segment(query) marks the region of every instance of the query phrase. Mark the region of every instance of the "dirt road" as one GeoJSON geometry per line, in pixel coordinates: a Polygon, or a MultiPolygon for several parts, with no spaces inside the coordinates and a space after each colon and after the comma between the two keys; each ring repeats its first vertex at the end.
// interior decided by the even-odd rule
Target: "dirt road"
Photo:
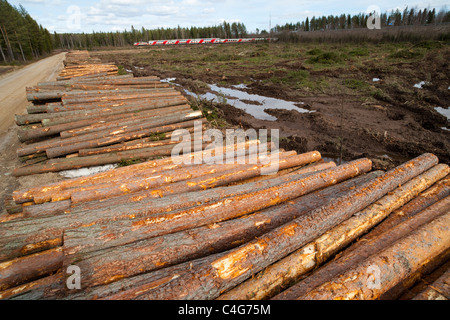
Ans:
{"type": "Polygon", "coordinates": [[[28,104],[25,93],[25,87],[35,85],[39,82],[46,81],[55,80],[57,74],[62,69],[65,53],[62,53],[49,57],[20,69],[4,75],[0,79],[0,101],[2,102],[0,106],[0,134],[4,133],[10,126],[14,124],[14,115],[24,113],[28,104]]]}
{"type": "Polygon", "coordinates": [[[20,69],[0,76],[0,183],[0,217],[6,214],[3,205],[5,197],[11,195],[13,190],[24,187],[36,185],[47,182],[52,182],[61,178],[57,175],[51,174],[37,175],[31,178],[21,179],[14,178],[11,174],[14,168],[21,165],[15,151],[20,145],[17,136],[18,127],[14,124],[14,114],[25,114],[28,103],[26,97],[25,86],[35,86],[38,82],[55,80],[57,75],[63,66],[62,62],[65,56],[65,52],[44,59],[20,69]]]}

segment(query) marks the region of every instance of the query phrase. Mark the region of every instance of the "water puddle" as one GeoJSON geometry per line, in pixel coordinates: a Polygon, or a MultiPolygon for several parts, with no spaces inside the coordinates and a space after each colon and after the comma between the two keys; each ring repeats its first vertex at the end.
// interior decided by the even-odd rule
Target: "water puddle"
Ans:
{"type": "Polygon", "coordinates": [[[177,84],[172,82],[176,80],[176,78],[167,78],[165,79],[160,79],[160,82],[171,83],[169,84],[179,85],[177,84]]]}
{"type": "MultiPolygon", "coordinates": [[[[256,118],[261,120],[276,121],[277,118],[265,112],[264,109],[272,109],[295,110],[301,113],[309,113],[316,112],[299,107],[295,104],[303,104],[303,102],[293,102],[280,99],[262,96],[248,93],[238,89],[248,89],[247,85],[243,84],[234,85],[230,88],[221,87],[214,84],[208,84],[209,88],[214,92],[208,92],[204,94],[196,94],[185,89],[184,90],[189,96],[197,97],[219,103],[226,103],[244,111],[256,118]]],[[[160,81],[170,83],[179,86],[179,85],[173,82],[177,79],[175,78],[160,79],[160,81]]]]}
{"type": "MultiPolygon", "coordinates": [[[[211,90],[218,94],[210,93],[206,93],[205,96],[207,99],[211,99],[216,102],[224,102],[224,99],[231,99],[232,100],[229,104],[244,111],[249,114],[258,119],[263,120],[276,121],[277,118],[265,112],[264,109],[272,109],[295,110],[301,113],[306,113],[315,112],[296,106],[295,102],[288,101],[275,98],[267,97],[254,94],[250,94],[244,91],[230,88],[220,87],[214,84],[209,86],[211,90]]],[[[233,86],[236,88],[246,88],[246,85],[233,86]]]]}

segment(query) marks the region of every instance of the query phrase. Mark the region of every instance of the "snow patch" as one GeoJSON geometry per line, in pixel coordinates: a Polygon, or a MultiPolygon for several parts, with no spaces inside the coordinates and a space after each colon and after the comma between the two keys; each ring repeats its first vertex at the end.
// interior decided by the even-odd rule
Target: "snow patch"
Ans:
{"type": "Polygon", "coordinates": [[[90,167],[77,169],[61,171],[59,174],[67,178],[75,178],[79,177],[92,175],[98,173],[107,171],[113,169],[117,167],[117,164],[109,164],[107,165],[90,167]]]}
{"type": "Polygon", "coordinates": [[[421,82],[414,84],[413,88],[414,87],[417,88],[422,89],[423,86],[427,84],[429,84],[429,83],[425,81],[421,81],[421,82]]]}

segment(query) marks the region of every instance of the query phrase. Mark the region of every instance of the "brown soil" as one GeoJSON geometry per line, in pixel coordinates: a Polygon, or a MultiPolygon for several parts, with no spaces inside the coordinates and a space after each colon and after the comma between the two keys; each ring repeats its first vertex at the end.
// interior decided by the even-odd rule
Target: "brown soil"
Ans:
{"type": "MultiPolygon", "coordinates": [[[[299,106],[316,112],[310,113],[274,109],[265,111],[278,118],[278,121],[265,121],[256,119],[248,114],[229,105],[217,104],[226,120],[233,125],[241,125],[245,128],[264,128],[280,130],[280,147],[299,151],[317,150],[327,157],[346,161],[362,157],[367,157],[373,160],[375,169],[389,169],[407,160],[426,152],[430,152],[437,155],[442,163],[450,163],[450,132],[441,128],[449,126],[448,119],[434,110],[436,106],[446,107],[450,106],[448,62],[450,58],[450,48],[444,48],[425,54],[422,60],[406,61],[389,61],[382,56],[363,63],[342,67],[319,70],[296,60],[284,60],[273,65],[282,71],[264,70],[255,70],[243,64],[235,69],[235,73],[215,72],[203,67],[203,61],[167,59],[163,56],[161,63],[168,65],[155,67],[150,64],[139,63],[139,58],[133,53],[107,53],[104,58],[131,68],[130,61],[135,64],[144,66],[144,70],[133,69],[136,76],[156,75],[162,78],[176,77],[176,83],[195,93],[204,93],[209,89],[205,84],[218,83],[223,86],[246,82],[249,93],[282,99],[304,104],[299,106]],[[329,87],[324,90],[308,91],[266,80],[285,76],[288,69],[299,70],[308,70],[312,82],[325,78],[329,87]],[[358,79],[366,83],[361,90],[338,90],[345,79],[358,79]],[[412,88],[417,79],[432,79],[432,84],[419,89],[412,88]],[[205,68],[200,72],[191,73],[195,68],[205,68]],[[382,78],[380,82],[372,82],[373,77],[382,78]]],[[[96,53],[102,57],[104,53],[96,53]]],[[[173,55],[178,53],[173,49],[173,55]]],[[[141,50],[140,56],[144,57],[141,50]]]]}

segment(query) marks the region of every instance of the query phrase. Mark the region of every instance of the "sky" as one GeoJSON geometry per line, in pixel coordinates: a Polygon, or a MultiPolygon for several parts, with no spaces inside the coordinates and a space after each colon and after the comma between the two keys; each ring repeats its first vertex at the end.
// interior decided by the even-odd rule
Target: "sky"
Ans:
{"type": "Polygon", "coordinates": [[[89,33],[93,31],[117,31],[130,30],[132,25],[137,29],[144,27],[148,29],[173,27],[210,26],[217,25],[225,21],[230,22],[241,22],[245,24],[249,32],[253,32],[257,29],[262,30],[269,30],[269,26],[281,25],[286,23],[302,21],[308,17],[325,15],[356,14],[364,12],[371,6],[376,6],[383,12],[398,9],[403,10],[406,6],[420,9],[427,8],[434,8],[438,11],[446,5],[446,1],[436,0],[426,1],[368,0],[333,1],[311,0],[207,0],[81,0],[77,1],[63,0],[8,0],[10,4],[17,6],[21,4],[37,22],[50,31],[59,33],[68,32],[78,33],[82,32],[89,33]]]}

